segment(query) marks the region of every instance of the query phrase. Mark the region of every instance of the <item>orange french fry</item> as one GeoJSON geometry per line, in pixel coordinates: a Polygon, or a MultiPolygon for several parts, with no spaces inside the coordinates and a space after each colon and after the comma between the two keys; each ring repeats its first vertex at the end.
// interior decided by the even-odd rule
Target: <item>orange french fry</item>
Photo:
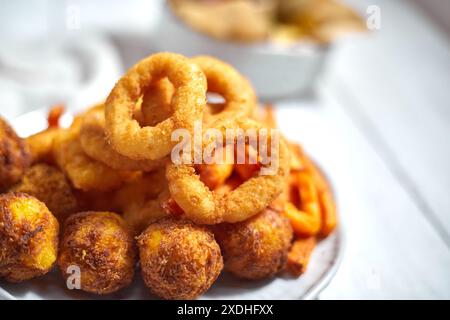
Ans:
{"type": "MultiPolygon", "coordinates": [[[[209,164],[205,163],[195,165],[195,168],[199,176],[201,181],[211,190],[213,190],[224,183],[232,174],[234,169],[233,154],[233,149],[224,147],[223,149],[218,149],[223,153],[219,154],[214,153],[213,163],[209,164]]],[[[217,150],[213,151],[216,152],[217,150]]]]}
{"type": "Polygon", "coordinates": [[[52,106],[47,116],[48,128],[58,128],[59,126],[59,121],[62,115],[64,114],[65,110],[65,106],[62,104],[59,104],[52,106]]]}
{"type": "Polygon", "coordinates": [[[296,239],[293,244],[288,255],[288,262],[287,260],[286,270],[294,276],[299,276],[304,273],[307,269],[310,258],[317,241],[315,237],[310,237],[308,238],[300,239],[296,239]]]}
{"type": "Polygon", "coordinates": [[[206,186],[212,190],[221,185],[225,182],[228,177],[232,174],[234,166],[231,164],[224,163],[222,164],[204,164],[196,165],[196,169],[200,177],[200,179],[206,186]]]}
{"type": "Polygon", "coordinates": [[[285,209],[284,213],[290,220],[295,233],[301,237],[306,237],[315,235],[319,232],[321,225],[321,210],[318,192],[310,175],[306,171],[294,172],[293,174],[295,178],[294,183],[297,183],[300,201],[298,209],[295,204],[291,202],[287,202],[285,205],[285,209]]]}
{"type": "Polygon", "coordinates": [[[285,209],[284,214],[289,218],[294,231],[297,236],[304,237],[312,236],[318,233],[321,227],[320,220],[316,213],[312,214],[309,214],[296,208],[294,204],[289,202],[285,204],[285,209]]]}
{"type": "Polygon", "coordinates": [[[337,224],[337,220],[336,207],[334,200],[330,192],[327,191],[320,194],[320,200],[322,216],[322,224],[320,232],[319,232],[321,237],[327,237],[335,228],[337,224]]]}
{"type": "Polygon", "coordinates": [[[307,163],[309,172],[310,171],[315,184],[319,192],[319,199],[321,210],[321,216],[322,224],[320,232],[319,231],[320,236],[325,237],[329,235],[335,228],[338,222],[337,216],[336,205],[331,189],[328,182],[321,171],[308,159],[307,163]]]}

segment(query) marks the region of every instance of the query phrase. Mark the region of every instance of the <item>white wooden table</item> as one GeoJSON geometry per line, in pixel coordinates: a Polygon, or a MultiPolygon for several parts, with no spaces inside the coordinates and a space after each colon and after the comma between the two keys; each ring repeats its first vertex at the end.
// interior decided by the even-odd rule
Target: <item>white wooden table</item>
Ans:
{"type": "Polygon", "coordinates": [[[450,46],[445,35],[438,30],[416,9],[403,2],[389,0],[359,1],[354,4],[364,12],[367,5],[375,3],[380,6],[382,19],[381,30],[373,32],[370,38],[346,44],[338,49],[319,85],[317,96],[306,102],[292,101],[281,103],[279,115],[281,125],[288,135],[299,139],[310,152],[315,155],[333,181],[338,199],[340,212],[347,237],[346,250],[342,266],[336,277],[319,298],[326,299],[361,298],[450,298],[450,46]]]}
{"type": "MultiPolygon", "coordinates": [[[[446,37],[420,12],[405,1],[383,0],[350,0],[363,13],[369,4],[377,4],[381,9],[381,30],[375,31],[367,38],[348,42],[337,48],[314,94],[307,98],[282,101],[277,102],[279,122],[287,136],[302,143],[307,151],[318,161],[332,181],[336,192],[342,224],[346,237],[346,247],[342,266],[328,288],[320,294],[320,299],[376,298],[450,298],[450,45],[446,37]]],[[[117,45],[130,46],[125,65],[135,62],[147,48],[138,46],[131,38],[117,45]]]]}

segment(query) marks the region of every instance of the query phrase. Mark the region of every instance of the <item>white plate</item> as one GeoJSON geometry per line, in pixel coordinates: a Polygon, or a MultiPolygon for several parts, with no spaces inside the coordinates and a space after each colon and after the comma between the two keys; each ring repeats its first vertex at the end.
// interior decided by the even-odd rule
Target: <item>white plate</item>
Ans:
{"type": "MultiPolygon", "coordinates": [[[[314,299],[328,284],[336,272],[341,261],[343,249],[343,233],[340,227],[333,234],[319,243],[313,252],[307,272],[299,278],[295,278],[285,275],[280,275],[270,280],[258,281],[245,281],[234,278],[227,274],[223,274],[207,293],[200,297],[200,299],[225,299],[236,300],[253,299],[257,300],[270,299],[314,299]]],[[[133,282],[129,287],[114,294],[105,296],[99,296],[75,290],[70,291],[65,287],[65,282],[59,273],[56,267],[53,271],[44,276],[18,284],[13,284],[0,280],[0,298],[7,299],[154,299],[145,286],[138,269],[133,282]]],[[[13,126],[22,137],[43,129],[46,125],[46,111],[42,110],[26,114],[13,121],[13,126]]]]}

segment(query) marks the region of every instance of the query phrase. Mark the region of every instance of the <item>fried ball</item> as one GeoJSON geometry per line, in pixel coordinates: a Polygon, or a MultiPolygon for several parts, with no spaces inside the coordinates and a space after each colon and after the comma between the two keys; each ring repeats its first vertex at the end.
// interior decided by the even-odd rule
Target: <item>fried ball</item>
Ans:
{"type": "Polygon", "coordinates": [[[154,294],[165,299],[194,299],[209,289],[223,269],[223,261],[219,246],[215,240],[213,234],[205,228],[186,220],[177,220],[173,218],[165,218],[149,226],[138,238],[138,244],[140,252],[142,275],[146,284],[154,294]]]}
{"type": "Polygon", "coordinates": [[[76,212],[77,208],[77,199],[76,199],[71,186],[64,174],[58,169],[52,166],[44,164],[37,164],[28,169],[22,178],[21,182],[13,187],[11,191],[26,193],[35,197],[46,204],[49,209],[56,217],[61,224],[69,215],[76,212]]]}
{"type": "Polygon", "coordinates": [[[29,195],[21,193],[8,193],[0,195],[0,276],[11,282],[19,282],[33,278],[47,273],[53,266],[57,258],[59,225],[56,219],[50,212],[44,203],[29,195]]]}
{"type": "Polygon", "coordinates": [[[29,167],[31,160],[31,155],[28,146],[24,140],[18,137],[15,132],[5,120],[0,117],[0,193],[19,181],[25,170],[29,167]]]}
{"type": "Polygon", "coordinates": [[[232,224],[222,224],[218,225],[213,228],[215,236],[221,248],[225,263],[225,269],[239,278],[250,279],[261,279],[273,276],[285,267],[288,253],[293,235],[293,231],[288,219],[271,209],[266,209],[261,213],[245,221],[232,224]]]}
{"type": "Polygon", "coordinates": [[[70,266],[79,266],[81,274],[81,289],[88,292],[99,294],[108,294],[119,290],[129,285],[133,279],[136,260],[136,250],[132,235],[126,223],[119,215],[109,212],[82,212],[70,216],[65,223],[58,264],[62,274],[65,279],[72,274],[68,272],[70,266]]]}

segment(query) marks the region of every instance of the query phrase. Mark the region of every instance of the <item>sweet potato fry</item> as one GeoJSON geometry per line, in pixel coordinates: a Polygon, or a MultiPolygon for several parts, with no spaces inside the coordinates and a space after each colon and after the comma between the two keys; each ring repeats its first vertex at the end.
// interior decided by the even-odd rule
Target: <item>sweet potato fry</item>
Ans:
{"type": "Polygon", "coordinates": [[[310,238],[296,239],[293,244],[288,255],[288,259],[286,269],[288,272],[297,277],[306,272],[310,258],[317,241],[315,237],[308,237],[310,238]]]}
{"type": "Polygon", "coordinates": [[[300,200],[298,204],[291,202],[286,202],[284,214],[290,219],[293,228],[296,235],[302,237],[314,236],[319,232],[321,225],[321,209],[319,199],[319,194],[311,176],[307,171],[293,172],[295,179],[294,184],[298,189],[300,200]]]}

